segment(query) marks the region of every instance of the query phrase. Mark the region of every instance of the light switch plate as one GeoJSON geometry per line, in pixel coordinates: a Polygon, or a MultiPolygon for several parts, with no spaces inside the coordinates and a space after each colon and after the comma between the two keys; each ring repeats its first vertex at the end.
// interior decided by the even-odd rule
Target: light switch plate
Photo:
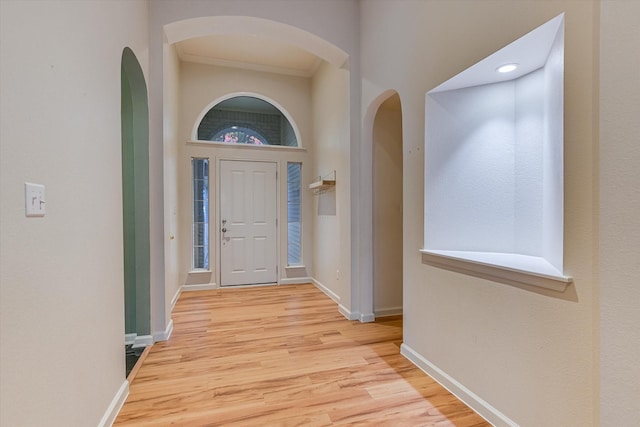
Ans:
{"type": "Polygon", "coordinates": [[[27,217],[41,217],[45,215],[45,189],[44,185],[29,183],[25,183],[25,213],[27,217]]]}

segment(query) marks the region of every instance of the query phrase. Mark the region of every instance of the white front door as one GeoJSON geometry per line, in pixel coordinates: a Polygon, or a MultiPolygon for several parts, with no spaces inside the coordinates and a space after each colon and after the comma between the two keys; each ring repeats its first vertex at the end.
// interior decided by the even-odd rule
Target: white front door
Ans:
{"type": "Polygon", "coordinates": [[[277,213],[276,192],[276,162],[221,161],[220,174],[220,234],[221,286],[252,284],[273,283],[277,282],[276,217],[277,213]]]}

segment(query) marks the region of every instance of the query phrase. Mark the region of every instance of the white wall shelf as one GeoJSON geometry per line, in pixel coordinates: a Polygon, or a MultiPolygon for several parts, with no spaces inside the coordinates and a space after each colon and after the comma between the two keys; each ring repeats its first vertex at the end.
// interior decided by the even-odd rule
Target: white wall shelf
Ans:
{"type": "Polygon", "coordinates": [[[330,173],[324,176],[317,176],[315,181],[310,184],[309,189],[315,194],[313,195],[318,195],[330,190],[335,187],[336,183],[336,172],[335,170],[330,173]]]}
{"type": "Polygon", "coordinates": [[[336,185],[336,181],[335,180],[331,180],[321,179],[310,184],[309,187],[310,190],[317,190],[319,191],[326,190],[335,186],[336,185]]]}

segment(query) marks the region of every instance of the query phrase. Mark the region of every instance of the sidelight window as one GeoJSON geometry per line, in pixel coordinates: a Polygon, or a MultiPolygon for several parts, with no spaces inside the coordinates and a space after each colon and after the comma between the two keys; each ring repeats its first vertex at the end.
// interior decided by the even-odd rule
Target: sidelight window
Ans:
{"type": "Polygon", "coordinates": [[[287,262],[289,266],[297,265],[301,265],[302,261],[301,237],[301,163],[288,162],[287,165],[287,220],[288,232],[287,236],[288,260],[287,262]]]}
{"type": "Polygon", "coordinates": [[[209,159],[205,158],[192,158],[193,182],[193,269],[209,270],[209,159]]]}

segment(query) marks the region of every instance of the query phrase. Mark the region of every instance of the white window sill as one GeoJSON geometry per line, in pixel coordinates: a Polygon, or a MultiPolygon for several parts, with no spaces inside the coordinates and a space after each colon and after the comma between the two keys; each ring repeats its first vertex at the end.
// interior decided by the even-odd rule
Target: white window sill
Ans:
{"type": "Polygon", "coordinates": [[[456,251],[433,250],[421,249],[423,263],[436,267],[484,278],[495,281],[536,286],[564,293],[568,285],[572,282],[572,278],[564,275],[544,259],[540,257],[503,253],[456,251]]]}

